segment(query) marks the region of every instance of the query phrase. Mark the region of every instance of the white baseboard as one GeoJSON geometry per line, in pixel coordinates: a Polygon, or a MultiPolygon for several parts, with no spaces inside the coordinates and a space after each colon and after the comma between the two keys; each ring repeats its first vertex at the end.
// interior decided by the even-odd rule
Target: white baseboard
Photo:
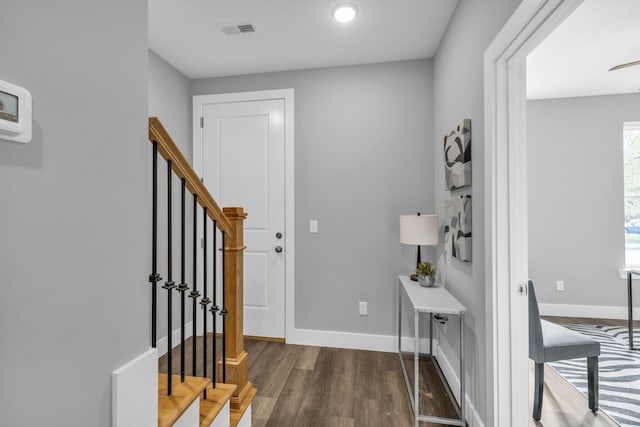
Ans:
{"type": "MultiPolygon", "coordinates": [[[[166,336],[157,341],[158,358],[162,356],[167,353],[168,340],[166,336]]],[[[173,331],[172,336],[172,348],[180,344],[180,328],[178,328],[173,331]]],[[[185,323],[185,339],[186,339],[192,336],[192,322],[185,323]]]]}
{"type": "Polygon", "coordinates": [[[119,427],[136,426],[145,427],[157,426],[158,403],[157,396],[158,385],[157,380],[157,349],[151,348],[112,373],[112,427],[119,427]]]}
{"type": "Polygon", "coordinates": [[[397,352],[397,337],[386,335],[380,335],[342,332],[302,329],[294,329],[287,332],[286,341],[289,344],[330,347],[337,348],[356,349],[387,352],[397,352]]]}
{"type": "MultiPolygon", "coordinates": [[[[286,343],[291,344],[362,350],[398,353],[398,340],[397,336],[391,335],[382,335],[329,331],[301,329],[294,329],[293,333],[289,333],[286,338],[286,343]]],[[[413,351],[414,345],[414,336],[403,336],[402,341],[402,350],[409,352],[413,351]]],[[[421,338],[419,341],[419,351],[422,353],[429,353],[429,338],[421,338]]],[[[434,338],[434,353],[438,346],[437,339],[434,338]]]]}
{"type": "MultiPolygon", "coordinates": [[[[444,353],[438,346],[436,355],[438,362],[447,381],[451,387],[454,395],[458,402],[460,401],[460,379],[448,358],[447,358],[444,353]]],[[[477,411],[467,392],[465,390],[465,417],[470,427],[485,427],[484,423],[477,411]]],[[[468,380],[465,384],[469,384],[468,380]]]]}
{"type": "MultiPolygon", "coordinates": [[[[605,306],[583,305],[557,304],[539,303],[539,310],[541,315],[545,316],[553,316],[576,317],[610,319],[627,319],[628,314],[628,310],[626,306],[605,306]]],[[[633,307],[633,315],[635,319],[640,319],[640,308],[633,307]]]]}
{"type": "MultiPolygon", "coordinates": [[[[316,346],[374,351],[387,352],[398,352],[398,340],[397,336],[389,335],[381,335],[343,332],[300,329],[295,329],[287,334],[286,343],[290,344],[316,346]]],[[[402,346],[403,350],[412,351],[413,347],[413,337],[403,337],[402,346]]],[[[420,339],[420,351],[424,352],[428,351],[428,339],[420,339]]]]}

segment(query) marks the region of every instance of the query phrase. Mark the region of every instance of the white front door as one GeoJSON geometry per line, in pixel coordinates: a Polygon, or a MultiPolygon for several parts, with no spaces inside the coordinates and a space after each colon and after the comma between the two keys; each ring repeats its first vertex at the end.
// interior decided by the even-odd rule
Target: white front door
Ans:
{"type": "Polygon", "coordinates": [[[206,186],[220,205],[243,207],[248,216],[244,224],[244,240],[246,247],[244,261],[244,335],[283,338],[285,334],[285,254],[286,248],[285,199],[285,111],[283,98],[266,100],[231,102],[204,102],[200,103],[202,117],[201,138],[202,177],[206,186]]]}

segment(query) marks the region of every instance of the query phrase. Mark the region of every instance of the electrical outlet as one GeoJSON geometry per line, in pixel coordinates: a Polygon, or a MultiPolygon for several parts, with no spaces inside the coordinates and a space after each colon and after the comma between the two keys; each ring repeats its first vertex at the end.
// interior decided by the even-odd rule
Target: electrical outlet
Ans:
{"type": "Polygon", "coordinates": [[[359,315],[362,316],[366,316],[368,315],[368,311],[367,302],[363,301],[360,301],[359,304],[359,315]]]}
{"type": "Polygon", "coordinates": [[[556,283],[556,288],[558,292],[564,292],[565,290],[565,285],[564,281],[558,280],[556,283]]]}
{"type": "Polygon", "coordinates": [[[309,232],[312,233],[317,233],[318,231],[318,221],[316,220],[310,220],[309,223],[309,232]]]}

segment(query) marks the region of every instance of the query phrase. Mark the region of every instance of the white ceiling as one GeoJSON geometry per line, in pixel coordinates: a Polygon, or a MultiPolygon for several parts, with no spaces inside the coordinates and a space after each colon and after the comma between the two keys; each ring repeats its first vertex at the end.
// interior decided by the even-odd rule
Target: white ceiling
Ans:
{"type": "Polygon", "coordinates": [[[459,0],[346,0],[360,9],[355,21],[349,24],[338,24],[330,15],[336,5],[344,2],[337,0],[149,0],[149,46],[155,52],[173,65],[189,78],[198,78],[347,65],[385,62],[433,57],[459,0]],[[220,30],[218,24],[238,25],[248,23],[256,27],[256,33],[225,35],[220,30]]]}
{"type": "Polygon", "coordinates": [[[619,64],[640,60],[640,0],[585,0],[562,24],[527,57],[527,98],[533,99],[553,98],[628,93],[637,93],[640,88],[640,65],[615,71],[607,71],[612,67],[619,64]]]}

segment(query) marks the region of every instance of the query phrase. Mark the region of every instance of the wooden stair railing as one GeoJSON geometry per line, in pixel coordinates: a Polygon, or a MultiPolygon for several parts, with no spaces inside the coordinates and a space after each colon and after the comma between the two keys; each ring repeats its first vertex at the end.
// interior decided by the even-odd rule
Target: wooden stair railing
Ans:
{"type": "MultiPolygon", "coordinates": [[[[157,153],[167,161],[168,257],[168,279],[162,287],[168,291],[168,357],[169,374],[161,377],[167,384],[159,387],[171,397],[173,376],[171,370],[171,309],[172,291],[175,287],[181,294],[181,319],[182,337],[180,382],[184,382],[184,303],[185,291],[189,289],[184,277],[185,227],[185,189],[194,196],[194,223],[193,238],[194,250],[192,291],[189,296],[193,299],[193,351],[195,355],[196,301],[201,295],[198,290],[196,280],[196,207],[201,205],[205,227],[208,217],[214,224],[213,251],[214,259],[217,247],[216,229],[220,231],[222,238],[222,264],[223,306],[221,311],[216,302],[216,278],[214,261],[213,288],[213,302],[207,296],[207,266],[203,265],[205,282],[201,285],[205,295],[199,300],[203,313],[205,350],[203,368],[206,378],[206,328],[207,310],[211,313],[214,323],[217,316],[222,317],[223,333],[222,360],[218,361],[217,377],[235,386],[221,386],[216,380],[216,373],[212,372],[212,384],[203,390],[203,407],[211,407],[206,402],[208,392],[215,403],[219,394],[232,394],[230,401],[232,416],[232,426],[238,423],[257,392],[248,379],[248,356],[243,347],[243,255],[245,247],[243,243],[243,223],[247,215],[242,208],[234,207],[221,209],[157,117],[149,117],[149,140],[154,148],[153,171],[153,247],[152,270],[149,279],[153,286],[152,299],[152,346],[156,347],[156,314],[157,284],[162,280],[157,269],[157,153]],[[177,286],[173,283],[171,265],[172,241],[171,200],[172,174],[176,175],[182,183],[181,283],[177,286]],[[215,391],[216,386],[220,386],[224,390],[215,391]]],[[[213,344],[214,372],[216,360],[215,344],[213,344]]],[[[206,260],[207,241],[205,237],[204,250],[206,260]]],[[[196,371],[194,357],[192,373],[196,371]]],[[[208,417],[201,413],[201,419],[208,417]]]]}
{"type": "Polygon", "coordinates": [[[158,153],[166,160],[171,160],[174,173],[181,179],[185,179],[187,188],[191,193],[198,195],[198,203],[203,207],[207,208],[208,216],[213,220],[217,221],[217,227],[229,237],[233,236],[233,231],[229,221],[189,162],[178,147],[160,121],[157,117],[149,117],[149,142],[158,142],[158,153]]]}

